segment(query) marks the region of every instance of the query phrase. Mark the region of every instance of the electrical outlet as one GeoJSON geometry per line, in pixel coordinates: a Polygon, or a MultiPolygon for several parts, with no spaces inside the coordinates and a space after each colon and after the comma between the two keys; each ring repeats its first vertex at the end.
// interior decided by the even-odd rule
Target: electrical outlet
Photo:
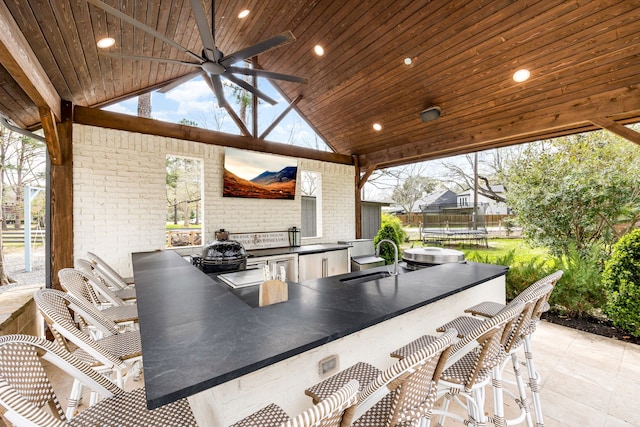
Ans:
{"type": "Polygon", "coordinates": [[[339,355],[332,355],[322,359],[319,363],[319,374],[322,376],[327,375],[334,372],[338,370],[339,366],[339,355]]]}

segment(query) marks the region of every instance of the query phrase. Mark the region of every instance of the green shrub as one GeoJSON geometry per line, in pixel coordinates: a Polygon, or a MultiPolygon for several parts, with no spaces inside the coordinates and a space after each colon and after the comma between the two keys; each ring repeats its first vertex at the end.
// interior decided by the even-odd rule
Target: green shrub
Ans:
{"type": "Polygon", "coordinates": [[[506,275],[506,299],[511,300],[531,284],[541,278],[547,275],[546,259],[539,256],[525,262],[520,262],[516,260],[516,251],[513,249],[501,256],[492,256],[488,254],[483,255],[478,252],[473,252],[466,257],[468,260],[477,262],[508,266],[509,270],[506,275]]]}
{"type": "MultiPolygon", "coordinates": [[[[388,239],[396,243],[399,252],[400,250],[400,239],[396,230],[392,225],[387,223],[380,229],[374,239],[374,244],[377,245],[380,241],[384,239],[388,239]]],[[[386,264],[391,264],[394,262],[394,258],[395,254],[392,245],[387,243],[383,243],[380,247],[380,257],[384,258],[386,264]]],[[[400,257],[400,253],[398,253],[398,257],[400,257]]]]}
{"type": "Polygon", "coordinates": [[[604,307],[606,299],[604,289],[601,283],[601,264],[602,254],[596,246],[586,253],[579,251],[574,247],[568,249],[568,254],[553,258],[551,268],[547,274],[557,270],[563,270],[564,273],[551,295],[549,302],[553,309],[572,317],[582,317],[595,314],[604,307]]]}
{"type": "Polygon", "coordinates": [[[408,242],[408,236],[406,232],[403,227],[401,220],[397,216],[385,213],[383,213],[381,219],[381,226],[389,225],[394,228],[398,237],[399,242],[408,242]]]}
{"type": "Polygon", "coordinates": [[[613,245],[611,257],[606,261],[602,278],[607,300],[605,308],[605,312],[614,325],[623,329],[636,337],[640,337],[640,229],[635,229],[621,238],[618,242],[613,245]]]}

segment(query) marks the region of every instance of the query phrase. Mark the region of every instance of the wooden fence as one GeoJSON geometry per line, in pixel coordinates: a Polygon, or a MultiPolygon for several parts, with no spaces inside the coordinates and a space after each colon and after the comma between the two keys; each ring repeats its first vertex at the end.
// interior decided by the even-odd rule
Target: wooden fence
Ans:
{"type": "MultiPolygon", "coordinates": [[[[3,245],[24,245],[24,229],[6,229],[2,231],[2,241],[3,245]]],[[[31,239],[32,243],[44,243],[45,234],[45,230],[41,229],[35,230],[31,229],[31,239]]]]}

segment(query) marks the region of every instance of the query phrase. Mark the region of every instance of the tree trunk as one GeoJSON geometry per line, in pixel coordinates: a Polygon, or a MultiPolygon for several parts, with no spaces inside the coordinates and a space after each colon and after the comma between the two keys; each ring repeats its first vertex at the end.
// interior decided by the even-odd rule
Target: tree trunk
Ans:
{"type": "Polygon", "coordinates": [[[138,96],[138,116],[140,117],[151,118],[151,92],[148,92],[138,96]]]}
{"type": "MultiPolygon", "coordinates": [[[[5,267],[2,239],[2,230],[0,227],[0,286],[6,285],[10,283],[15,283],[15,280],[8,276],[5,267]]],[[[0,195],[2,195],[3,191],[3,186],[0,180],[0,195]]],[[[0,208],[0,215],[2,215],[2,211],[0,208]]],[[[0,196],[0,201],[2,199],[0,196]]]]}

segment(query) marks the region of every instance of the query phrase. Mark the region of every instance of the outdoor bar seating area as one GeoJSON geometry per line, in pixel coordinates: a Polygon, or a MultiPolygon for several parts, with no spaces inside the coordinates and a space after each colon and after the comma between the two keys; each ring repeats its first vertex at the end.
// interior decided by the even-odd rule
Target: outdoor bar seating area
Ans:
{"type": "MultiPolygon", "coordinates": [[[[498,301],[478,301],[452,320],[442,325],[421,325],[424,335],[389,353],[387,367],[379,368],[367,362],[359,362],[299,392],[309,396],[308,408],[299,414],[291,414],[265,397],[264,407],[233,423],[231,427],[254,426],[370,426],[429,425],[436,418],[438,425],[447,425],[447,418],[471,425],[544,425],[543,403],[539,396],[540,377],[534,366],[531,338],[542,313],[549,309],[548,300],[563,271],[559,271],[533,283],[508,304],[498,301]],[[504,404],[509,398],[518,405],[519,411],[517,418],[505,420],[504,404]],[[528,377],[521,376],[518,354],[524,347],[528,377]],[[503,372],[510,361],[516,381],[512,385],[503,379],[503,372]],[[490,391],[493,396],[493,407],[489,408],[485,397],[490,391]]],[[[136,293],[133,277],[126,282],[107,275],[110,268],[100,267],[94,255],[93,261],[78,260],[84,271],[71,268],[60,270],[59,277],[65,292],[45,288],[35,292],[34,299],[54,338],[53,342],[25,335],[8,335],[0,339],[0,376],[3,380],[0,398],[6,419],[18,426],[34,423],[38,425],[96,425],[201,425],[185,397],[149,410],[141,380],[145,368],[135,299],[121,299],[114,295],[124,289],[136,293]],[[68,397],[58,398],[48,378],[52,363],[74,379],[68,397]],[[27,372],[36,374],[25,384],[22,379],[27,372]],[[123,317],[117,317],[125,307],[132,311],[123,317]],[[32,387],[40,390],[36,395],[28,392],[32,387]]],[[[379,345],[372,342],[369,352],[379,352],[379,345]]],[[[235,399],[242,400],[241,392],[235,399]]]]}
{"type": "Polygon", "coordinates": [[[617,290],[627,278],[607,266],[616,244],[640,226],[637,149],[640,144],[640,0],[575,1],[289,0],[0,0],[0,302],[0,423],[0,427],[119,426],[268,427],[585,426],[626,427],[640,425],[637,403],[640,356],[636,321],[618,323],[630,299],[617,290]],[[593,316],[625,338],[608,340],[549,322],[567,314],[593,316]],[[33,271],[32,245],[42,259],[38,278],[33,271]],[[24,256],[24,272],[13,256],[10,270],[4,255],[24,256]],[[15,237],[23,227],[19,242],[2,240],[4,228],[15,237]]]}

